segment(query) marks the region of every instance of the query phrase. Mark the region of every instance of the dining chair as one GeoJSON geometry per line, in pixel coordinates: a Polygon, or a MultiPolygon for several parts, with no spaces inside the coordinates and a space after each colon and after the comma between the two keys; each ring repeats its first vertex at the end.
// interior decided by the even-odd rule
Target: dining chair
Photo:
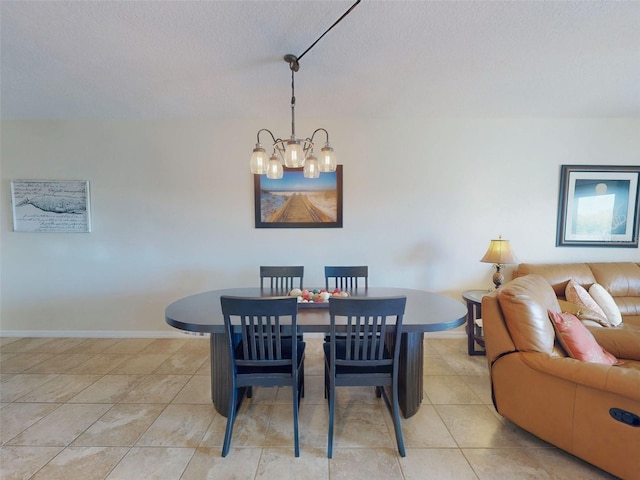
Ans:
{"type": "Polygon", "coordinates": [[[401,456],[405,457],[405,449],[401,427],[398,397],[398,375],[402,328],[402,322],[406,304],[406,296],[396,297],[338,297],[329,299],[330,325],[329,341],[324,343],[325,367],[325,392],[329,406],[328,458],[332,458],[336,393],[336,387],[359,386],[374,386],[378,397],[382,396],[391,415],[393,421],[398,450],[401,456]],[[385,387],[391,388],[388,393],[385,387]]]}
{"type": "Polygon", "coordinates": [[[265,279],[269,279],[269,285],[271,289],[276,289],[285,291],[289,291],[294,288],[302,289],[303,287],[304,266],[260,266],[260,284],[261,288],[264,288],[265,279]],[[297,285],[295,284],[295,280],[298,280],[297,285]]]}
{"type": "Polygon", "coordinates": [[[356,289],[360,286],[359,279],[364,279],[364,288],[368,288],[368,266],[324,266],[325,276],[325,287],[328,291],[331,288],[338,288],[342,291],[356,289]]]}
{"type": "Polygon", "coordinates": [[[232,377],[226,428],[222,452],[223,458],[227,455],[230,447],[232,432],[237,413],[245,394],[250,398],[253,386],[271,387],[292,386],[294,440],[295,456],[299,457],[299,438],[298,421],[299,403],[304,394],[304,369],[305,343],[298,338],[297,325],[297,314],[298,306],[296,297],[263,297],[259,298],[220,296],[221,303],[232,366],[232,377]]]}

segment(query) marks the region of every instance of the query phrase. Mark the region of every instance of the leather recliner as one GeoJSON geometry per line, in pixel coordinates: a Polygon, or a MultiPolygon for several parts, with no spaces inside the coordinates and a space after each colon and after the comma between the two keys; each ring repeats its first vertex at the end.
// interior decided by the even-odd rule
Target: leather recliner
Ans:
{"type": "Polygon", "coordinates": [[[482,311],[487,359],[489,367],[494,405],[500,414],[538,437],[623,479],[640,479],[640,328],[629,325],[624,328],[600,328],[591,330],[600,345],[621,360],[624,364],[612,366],[585,362],[568,357],[555,338],[555,332],[547,311],[560,312],[557,295],[550,283],[542,275],[530,274],[515,279],[483,298],[482,311]]]}

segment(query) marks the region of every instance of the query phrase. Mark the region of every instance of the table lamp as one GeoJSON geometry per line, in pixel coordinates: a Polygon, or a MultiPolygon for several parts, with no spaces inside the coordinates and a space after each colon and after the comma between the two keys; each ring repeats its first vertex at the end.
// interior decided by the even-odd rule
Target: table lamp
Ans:
{"type": "Polygon", "coordinates": [[[503,240],[500,234],[498,239],[491,240],[488,250],[480,261],[484,263],[492,263],[496,266],[496,271],[493,275],[492,279],[496,289],[500,287],[504,281],[504,277],[500,269],[506,264],[513,264],[518,262],[518,261],[512,251],[508,240],[503,240]]]}

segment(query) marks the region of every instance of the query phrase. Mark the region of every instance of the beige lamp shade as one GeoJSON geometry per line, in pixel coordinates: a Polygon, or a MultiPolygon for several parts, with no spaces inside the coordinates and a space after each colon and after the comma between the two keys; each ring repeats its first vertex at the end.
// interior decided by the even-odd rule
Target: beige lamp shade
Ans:
{"type": "Polygon", "coordinates": [[[491,240],[488,250],[480,261],[484,263],[492,263],[497,265],[512,264],[517,263],[518,261],[511,249],[510,244],[508,240],[503,240],[500,236],[498,239],[491,240]]]}

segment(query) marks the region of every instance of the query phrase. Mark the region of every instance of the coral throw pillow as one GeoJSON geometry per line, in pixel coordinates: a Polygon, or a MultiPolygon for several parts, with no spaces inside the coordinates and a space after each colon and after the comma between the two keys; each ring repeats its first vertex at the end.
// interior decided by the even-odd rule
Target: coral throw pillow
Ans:
{"type": "MultiPolygon", "coordinates": [[[[565,289],[565,296],[568,301],[582,306],[596,313],[598,322],[605,326],[612,326],[605,313],[595,300],[591,296],[587,290],[573,280],[570,280],[565,289]]],[[[590,318],[591,320],[595,320],[594,318],[590,318]]]]}
{"type": "Polygon", "coordinates": [[[595,282],[589,289],[588,292],[593,299],[600,307],[611,324],[613,326],[618,326],[622,324],[622,316],[620,310],[609,292],[601,285],[595,282]]]}
{"type": "Polygon", "coordinates": [[[598,344],[593,336],[577,317],[569,313],[558,313],[549,311],[549,316],[556,332],[557,338],[569,356],[582,361],[610,365],[614,365],[622,363],[618,359],[598,344]]]}

